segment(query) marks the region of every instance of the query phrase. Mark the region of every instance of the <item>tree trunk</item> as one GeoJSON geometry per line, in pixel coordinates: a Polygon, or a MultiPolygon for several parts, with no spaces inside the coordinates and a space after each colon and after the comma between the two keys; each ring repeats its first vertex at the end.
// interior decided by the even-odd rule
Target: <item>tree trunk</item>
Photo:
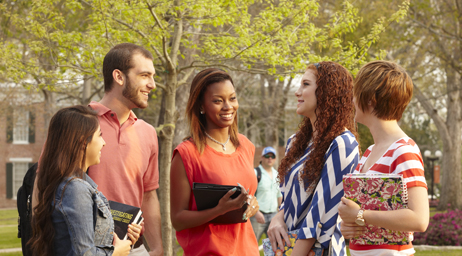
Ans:
{"type": "Polygon", "coordinates": [[[462,102],[460,94],[460,90],[457,90],[461,80],[460,75],[451,68],[447,67],[446,70],[447,113],[446,120],[442,118],[431,104],[428,98],[424,96],[417,86],[414,86],[415,90],[415,96],[432,119],[436,126],[443,142],[442,173],[440,200],[437,210],[444,210],[448,208],[449,203],[451,208],[462,208],[462,198],[459,196],[462,194],[461,179],[461,140],[462,131],[461,112],[462,102]]]}
{"type": "Polygon", "coordinates": [[[92,88],[92,77],[90,76],[85,76],[82,88],[82,91],[81,104],[84,105],[88,104],[90,100],[92,88]]]}
{"type": "Polygon", "coordinates": [[[266,140],[267,146],[271,146],[277,150],[279,143],[279,135],[280,121],[284,122],[284,111],[287,103],[288,95],[292,81],[291,77],[288,82],[278,80],[273,76],[267,76],[268,85],[267,96],[262,92],[263,97],[271,100],[265,103],[263,99],[263,110],[267,113],[266,118],[266,140]]]}
{"type": "Polygon", "coordinates": [[[161,150],[159,156],[160,187],[159,197],[161,208],[162,236],[164,255],[169,256],[173,255],[172,242],[172,225],[170,219],[170,172],[172,149],[175,127],[175,98],[176,76],[176,70],[170,70],[167,79],[165,94],[165,114],[164,118],[165,122],[163,125],[162,129],[159,133],[161,150]]]}
{"type": "Polygon", "coordinates": [[[54,93],[44,88],[45,89],[42,89],[43,96],[44,94],[45,108],[43,114],[44,117],[45,131],[48,131],[49,123],[55,111],[55,100],[54,93]]]}
{"type": "Polygon", "coordinates": [[[446,123],[449,135],[450,136],[442,136],[444,143],[442,165],[442,178],[440,202],[438,206],[438,210],[443,210],[448,208],[457,209],[462,209],[462,196],[461,171],[461,127],[461,110],[462,104],[460,94],[462,93],[458,90],[461,80],[460,75],[451,68],[446,69],[447,79],[447,89],[448,93],[447,100],[447,116],[446,123]]]}
{"type": "MultiPolygon", "coordinates": [[[[183,34],[183,26],[182,13],[177,9],[177,18],[175,22],[173,35],[170,42],[163,36],[163,48],[165,63],[166,76],[165,91],[165,108],[163,128],[160,132],[162,150],[159,155],[160,173],[160,199],[162,223],[162,236],[164,255],[169,256],[173,255],[172,236],[172,226],[170,218],[170,171],[172,151],[173,141],[175,133],[175,126],[178,116],[178,114],[175,108],[176,92],[178,85],[178,54],[180,46],[181,38],[183,34]],[[170,55],[168,52],[167,47],[171,44],[170,55]]],[[[179,1],[175,0],[173,5],[180,6],[179,1]]]]}

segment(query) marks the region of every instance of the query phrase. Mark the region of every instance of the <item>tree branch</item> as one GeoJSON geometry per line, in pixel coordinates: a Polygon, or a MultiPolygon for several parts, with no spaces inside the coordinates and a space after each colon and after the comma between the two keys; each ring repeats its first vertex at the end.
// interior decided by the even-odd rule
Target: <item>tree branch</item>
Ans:
{"type": "Polygon", "coordinates": [[[432,33],[440,37],[446,38],[447,39],[451,39],[455,40],[462,41],[462,38],[458,37],[454,35],[448,34],[444,34],[440,33],[436,30],[432,28],[413,18],[414,19],[410,19],[418,25],[426,29],[432,33]]]}
{"type": "MultiPolygon", "coordinates": [[[[129,24],[121,20],[107,14],[103,14],[106,16],[112,19],[118,23],[125,26],[130,29],[134,31],[144,38],[149,40],[150,42],[150,38],[143,32],[129,24]]],[[[160,51],[152,44],[150,44],[150,47],[154,50],[156,54],[160,59],[164,66],[165,64],[166,66],[166,62],[160,51]]],[[[94,6],[84,0],[79,0],[83,3],[93,8],[94,8],[94,6]]]]}
{"type": "Polygon", "coordinates": [[[155,83],[156,87],[163,89],[161,90],[166,90],[166,86],[163,84],[159,82],[157,82],[155,83]]]}
{"type": "Polygon", "coordinates": [[[443,119],[438,113],[436,109],[431,105],[429,100],[415,84],[414,85],[414,94],[415,96],[421,104],[427,113],[432,119],[437,127],[443,138],[450,138],[449,132],[444,120],[443,119]]]}
{"type": "MultiPolygon", "coordinates": [[[[171,58],[173,67],[177,67],[178,53],[183,33],[183,21],[182,16],[183,14],[179,11],[177,11],[177,15],[178,17],[175,21],[174,31],[173,35],[170,60],[171,58]]],[[[175,5],[177,5],[179,1],[175,1],[175,5]]]]}
{"type": "Polygon", "coordinates": [[[193,68],[191,68],[183,77],[179,82],[178,80],[177,87],[177,88],[184,84],[185,84],[188,79],[193,73],[195,69],[193,68]]]}
{"type": "Polygon", "coordinates": [[[165,30],[159,19],[156,14],[153,10],[153,7],[146,1],[147,6],[151,14],[155,20],[157,24],[161,29],[162,30],[164,31],[165,30]]]}

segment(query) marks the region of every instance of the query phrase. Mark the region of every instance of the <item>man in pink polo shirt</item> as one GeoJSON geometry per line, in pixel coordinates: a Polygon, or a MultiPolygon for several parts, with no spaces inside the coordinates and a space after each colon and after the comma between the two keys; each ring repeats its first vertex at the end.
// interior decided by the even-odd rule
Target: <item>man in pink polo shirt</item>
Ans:
{"type": "Polygon", "coordinates": [[[149,254],[142,243],[143,239],[139,239],[130,255],[163,255],[161,232],[161,218],[158,199],[156,190],[159,186],[158,155],[158,144],[156,131],[152,126],[137,117],[131,110],[135,108],[146,108],[148,104],[148,93],[155,88],[153,58],[152,54],[141,46],[129,43],[125,43],[114,46],[106,55],[103,62],[104,87],[105,91],[104,95],[100,102],[91,102],[90,107],[97,111],[103,137],[107,144],[102,151],[100,164],[90,167],[87,174],[98,184],[98,188],[108,199],[143,208],[144,224],[145,229],[143,234],[150,250],[149,254]]]}

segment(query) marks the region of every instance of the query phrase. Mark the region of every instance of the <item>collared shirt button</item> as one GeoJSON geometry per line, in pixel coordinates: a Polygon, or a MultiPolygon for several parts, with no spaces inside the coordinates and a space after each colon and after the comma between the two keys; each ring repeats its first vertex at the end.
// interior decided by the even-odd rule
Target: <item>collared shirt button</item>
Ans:
{"type": "Polygon", "coordinates": [[[111,116],[112,117],[115,115],[112,113],[111,116]]]}
{"type": "Polygon", "coordinates": [[[322,228],[322,224],[320,223],[318,223],[318,227],[321,228],[322,228]]]}

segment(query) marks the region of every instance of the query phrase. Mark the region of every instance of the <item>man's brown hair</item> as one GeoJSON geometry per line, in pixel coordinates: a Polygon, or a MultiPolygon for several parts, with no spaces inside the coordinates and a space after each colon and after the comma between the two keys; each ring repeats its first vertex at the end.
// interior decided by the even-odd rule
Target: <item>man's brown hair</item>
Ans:
{"type": "Polygon", "coordinates": [[[361,68],[354,82],[354,95],[358,106],[364,113],[370,106],[374,107],[372,113],[382,120],[400,120],[405,109],[411,100],[413,92],[413,83],[411,78],[402,67],[397,64],[392,62],[379,60],[368,63],[361,68]]]}
{"type": "Polygon", "coordinates": [[[126,75],[128,75],[128,71],[135,65],[132,61],[134,55],[139,54],[148,59],[153,60],[152,54],[147,50],[141,46],[135,44],[129,43],[122,43],[113,47],[106,55],[103,61],[103,66],[104,88],[105,92],[111,91],[113,87],[113,83],[114,79],[112,74],[115,69],[118,69],[126,75]]]}

